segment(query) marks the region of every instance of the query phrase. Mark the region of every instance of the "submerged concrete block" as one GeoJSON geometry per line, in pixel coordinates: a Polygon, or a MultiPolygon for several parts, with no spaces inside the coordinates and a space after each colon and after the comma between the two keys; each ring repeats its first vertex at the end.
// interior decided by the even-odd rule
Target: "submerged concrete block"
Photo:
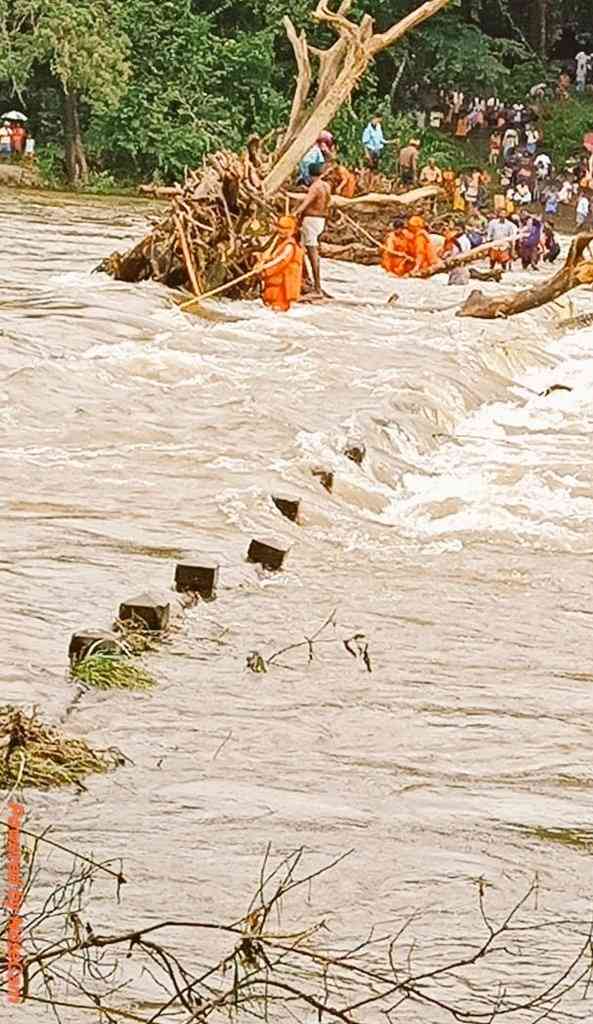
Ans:
{"type": "Polygon", "coordinates": [[[334,473],[320,467],[316,467],[311,470],[312,475],[320,480],[323,487],[330,493],[332,492],[334,481],[334,473]]]}
{"type": "Polygon", "coordinates": [[[219,575],[219,565],[215,562],[200,558],[193,561],[178,563],[176,567],[174,584],[177,591],[182,592],[198,594],[205,600],[215,599],[219,575]]]}
{"type": "Polygon", "coordinates": [[[296,499],[278,495],[276,496],[272,495],[272,500],[275,505],[284,516],[291,521],[296,522],[299,513],[300,501],[296,499]]]}
{"type": "Polygon", "coordinates": [[[362,464],[366,455],[366,446],[361,442],[356,442],[348,445],[344,450],[344,455],[354,462],[358,465],[362,464]]]}
{"type": "Polygon", "coordinates": [[[277,571],[281,569],[289,549],[283,542],[267,539],[263,540],[253,539],[250,544],[247,556],[248,561],[260,564],[265,569],[277,571]]]}
{"type": "Polygon", "coordinates": [[[121,653],[121,648],[113,634],[96,630],[74,632],[71,638],[68,653],[71,663],[75,664],[91,654],[100,654],[104,655],[121,653]]]}
{"type": "Polygon", "coordinates": [[[148,593],[144,593],[121,604],[119,610],[119,617],[121,621],[137,620],[140,626],[150,631],[162,631],[166,629],[169,623],[170,615],[170,603],[164,603],[161,597],[148,593]]]}

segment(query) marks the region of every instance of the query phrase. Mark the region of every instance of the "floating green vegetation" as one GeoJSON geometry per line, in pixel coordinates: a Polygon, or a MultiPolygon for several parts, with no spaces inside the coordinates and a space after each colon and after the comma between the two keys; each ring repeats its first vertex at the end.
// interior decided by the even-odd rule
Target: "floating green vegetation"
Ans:
{"type": "Polygon", "coordinates": [[[58,730],[39,721],[35,709],[28,717],[25,712],[10,706],[1,706],[0,711],[0,745],[3,755],[0,759],[0,789],[10,789],[16,786],[28,786],[44,790],[75,784],[84,790],[81,780],[91,773],[104,773],[126,762],[124,757],[118,750],[93,751],[84,740],[66,738],[58,730]]]}
{"type": "Polygon", "coordinates": [[[513,827],[538,841],[548,843],[552,842],[586,851],[593,851],[593,832],[589,829],[567,828],[554,828],[539,826],[531,826],[517,825],[513,827]]]}
{"type": "Polygon", "coordinates": [[[148,690],[156,686],[156,680],[139,665],[130,660],[115,656],[97,654],[86,658],[75,665],[71,673],[73,678],[89,686],[102,690],[118,689],[123,690],[148,690]]]}

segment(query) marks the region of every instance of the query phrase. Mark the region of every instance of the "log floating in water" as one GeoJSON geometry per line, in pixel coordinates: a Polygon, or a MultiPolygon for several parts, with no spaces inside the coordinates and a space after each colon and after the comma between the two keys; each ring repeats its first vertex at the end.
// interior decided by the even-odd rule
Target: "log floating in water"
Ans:
{"type": "Polygon", "coordinates": [[[488,297],[478,290],[473,291],[456,315],[460,317],[473,317],[485,319],[504,318],[534,309],[553,301],[572,289],[582,285],[593,284],[593,259],[584,259],[584,252],[593,242],[593,235],[578,235],[571,245],[565,265],[556,275],[546,281],[524,290],[496,298],[488,297]]]}

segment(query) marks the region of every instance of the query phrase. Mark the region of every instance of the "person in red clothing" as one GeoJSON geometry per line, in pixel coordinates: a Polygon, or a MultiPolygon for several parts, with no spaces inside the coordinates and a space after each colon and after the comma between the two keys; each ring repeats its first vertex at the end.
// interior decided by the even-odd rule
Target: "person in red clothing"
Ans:
{"type": "Polygon", "coordinates": [[[303,271],[304,253],[297,238],[298,226],[296,219],[290,216],[285,216],[280,218],[277,224],[277,240],[272,251],[260,266],[262,285],[262,297],[264,304],[277,311],[288,311],[293,303],[298,302],[301,296],[303,271]]]}
{"type": "Polygon", "coordinates": [[[12,145],[13,153],[20,155],[24,154],[27,136],[27,129],[19,122],[12,125],[12,145]]]}

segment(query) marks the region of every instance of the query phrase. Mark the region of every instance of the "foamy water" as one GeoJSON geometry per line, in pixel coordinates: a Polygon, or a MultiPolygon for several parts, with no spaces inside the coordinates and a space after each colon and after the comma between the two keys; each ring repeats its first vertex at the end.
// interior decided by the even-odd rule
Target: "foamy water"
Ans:
{"type": "MultiPolygon", "coordinates": [[[[87,793],[25,794],[31,827],[54,825],[63,843],[104,858],[123,857],[130,881],[119,909],[98,892],[91,906],[95,931],[157,919],[198,906],[201,918],[236,919],[246,907],[268,841],[281,852],[304,844],[316,864],[352,848],[353,856],[313,891],[312,906],[331,917],[335,934],[356,937],[416,906],[427,911],[417,935],[453,943],[474,929],[475,878],[487,878],[497,907],[507,906],[538,872],[546,907],[584,918],[592,880],[586,846],[561,840],[592,831],[590,744],[593,710],[589,597],[593,540],[593,330],[558,332],[554,307],[500,323],[455,318],[468,289],[446,287],[445,280],[393,282],[379,269],[326,264],[325,283],[337,302],[276,315],[256,303],[216,303],[229,322],[211,323],[183,315],[157,284],[122,285],[91,272],[103,256],[136,240],[144,230],[144,207],[5,194],[1,214],[5,233],[22,241],[3,253],[0,289],[0,628],[9,645],[2,678],[4,701],[38,705],[46,717],[97,746],[118,745],[133,762],[110,777],[90,778],[87,793]],[[190,612],[172,643],[150,659],[161,686],[152,694],[87,694],[75,705],[66,675],[68,638],[77,627],[108,627],[121,600],[147,588],[170,588],[177,559],[197,552],[220,560],[219,600],[190,612]],[[293,667],[255,676],[244,668],[249,651],[271,652],[314,631],[335,607],[341,635],[365,632],[374,664],[371,676],[339,646],[321,647],[311,666],[302,651],[288,656],[293,667]],[[243,560],[251,537],[270,534],[293,544],[284,573],[268,577],[243,560]],[[301,498],[301,524],[282,519],[269,496],[280,491],[301,498]],[[364,441],[368,455],[360,468],[342,454],[352,440],[364,441]],[[310,473],[318,465],[335,473],[331,496],[310,473]],[[540,397],[554,383],[574,388],[540,397]]],[[[569,949],[548,948],[542,935],[535,947],[543,978],[558,968],[569,949]]],[[[576,311],[593,309],[593,294],[585,288],[572,296],[576,311]]],[[[17,1016],[46,1020],[45,1009],[25,1007],[17,1016]]],[[[504,288],[522,287],[535,275],[515,274],[504,288]]],[[[429,1019],[412,1009],[405,1021],[429,1019]]],[[[140,994],[155,997],[146,978],[140,994]]],[[[74,1024],[90,1015],[71,1011],[74,1024]]]]}

